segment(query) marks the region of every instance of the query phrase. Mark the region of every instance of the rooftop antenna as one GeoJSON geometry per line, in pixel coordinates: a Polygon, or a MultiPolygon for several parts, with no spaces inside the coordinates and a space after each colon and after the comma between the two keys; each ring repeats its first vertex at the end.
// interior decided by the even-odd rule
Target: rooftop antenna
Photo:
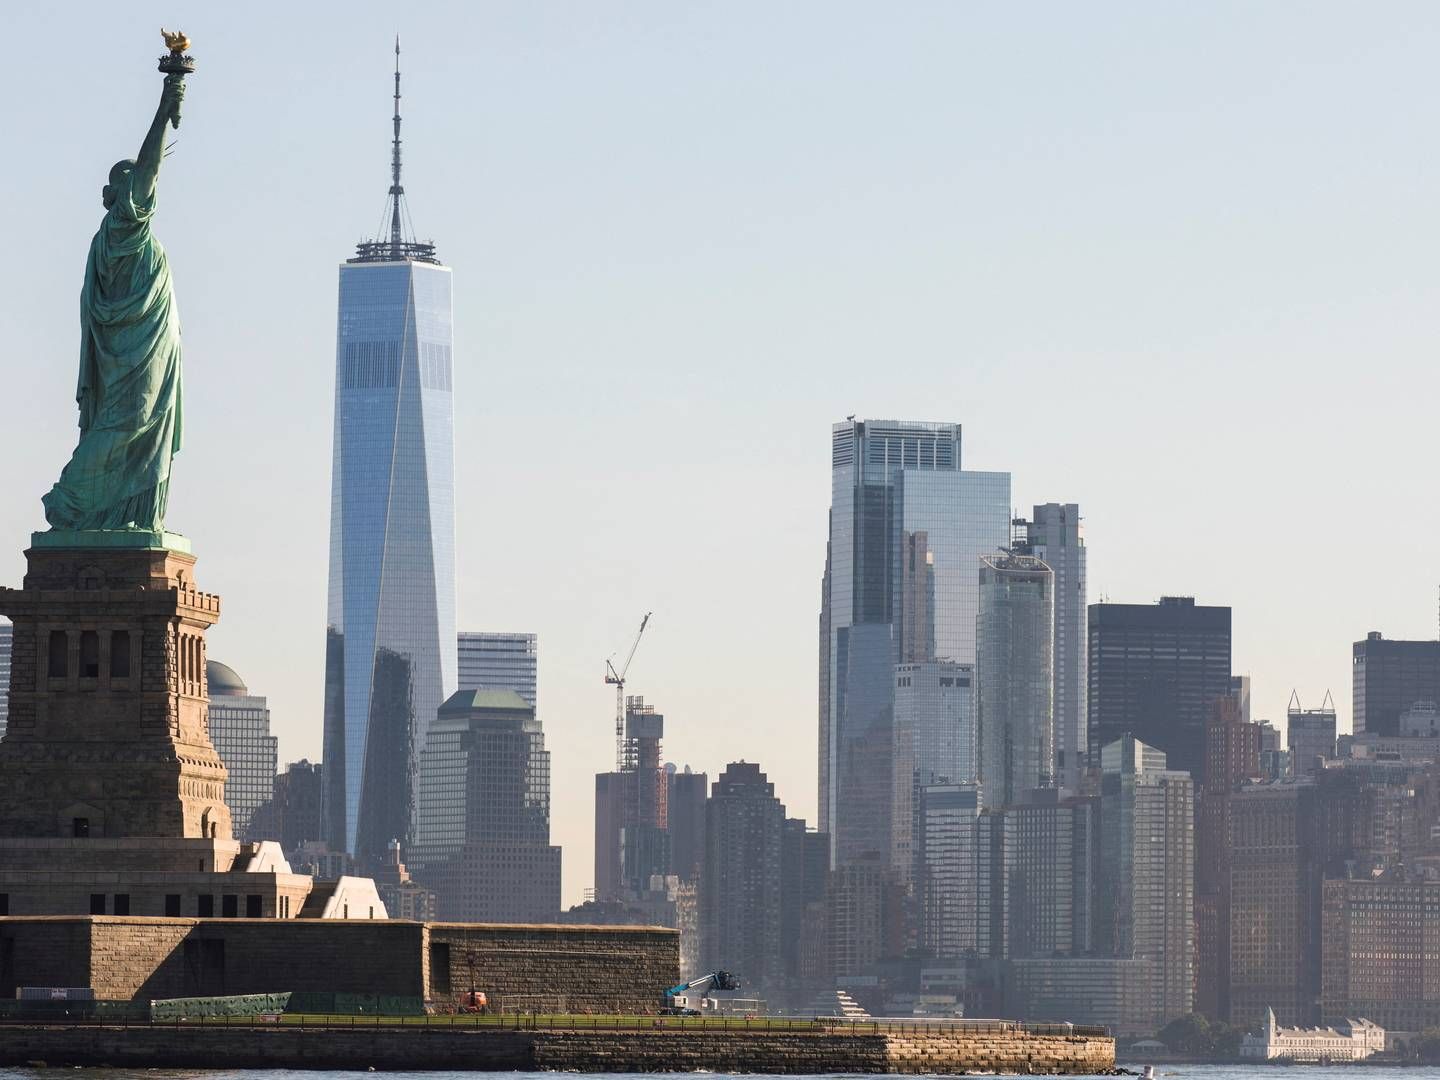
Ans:
{"type": "Polygon", "coordinates": [[[390,241],[392,258],[397,259],[401,257],[402,234],[401,223],[401,201],[404,191],[401,181],[401,122],[400,103],[401,99],[400,40],[397,32],[395,44],[394,102],[392,156],[392,184],[389,190],[391,202],[391,234],[390,241]]]}
{"type": "Polygon", "coordinates": [[[408,206],[405,202],[405,191],[402,182],[401,95],[400,40],[397,33],[395,40],[395,59],[392,126],[391,184],[388,190],[386,205],[376,236],[358,243],[353,262],[419,261],[438,265],[434,242],[415,240],[413,225],[409,220],[408,206]],[[385,219],[389,218],[389,237],[385,237],[385,219]]]}

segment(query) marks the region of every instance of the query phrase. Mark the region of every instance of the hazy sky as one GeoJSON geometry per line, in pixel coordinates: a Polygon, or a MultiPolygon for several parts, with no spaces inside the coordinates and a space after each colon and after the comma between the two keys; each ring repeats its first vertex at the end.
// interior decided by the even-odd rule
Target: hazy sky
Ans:
{"type": "Polygon", "coordinates": [[[1423,3],[559,3],[151,5],[29,4],[6,11],[6,255],[0,262],[0,353],[8,465],[0,473],[0,579],[19,582],[28,535],[74,440],[78,289],[108,165],[136,151],[160,92],[158,27],[182,19],[197,58],[176,147],[162,173],[156,230],[170,254],[185,337],[186,445],[174,468],[169,526],[194,540],[199,585],[224,597],[209,649],[269,698],[283,761],[320,754],[337,264],[380,222],[387,184],[392,35],[405,44],[405,181],[416,228],[454,269],[459,626],[540,634],[540,707],[554,761],[554,838],[564,845],[566,902],[591,883],[593,775],[613,762],[613,696],[602,680],[606,656],[627,648],[643,611],[656,612],[632,671],[632,688],[666,714],[666,758],[714,773],[732,758],[761,761],[792,814],[814,819],[818,607],[829,492],[829,424],[846,416],[962,421],[967,466],[1013,472],[1016,503],[1078,501],[1086,519],[1092,598],[1146,603],[1167,592],[1234,606],[1235,671],[1253,675],[1257,716],[1278,719],[1293,687],[1310,706],[1331,689],[1348,723],[1351,642],[1373,628],[1393,637],[1434,637],[1437,614],[1435,455],[1440,7],[1423,3]]]}

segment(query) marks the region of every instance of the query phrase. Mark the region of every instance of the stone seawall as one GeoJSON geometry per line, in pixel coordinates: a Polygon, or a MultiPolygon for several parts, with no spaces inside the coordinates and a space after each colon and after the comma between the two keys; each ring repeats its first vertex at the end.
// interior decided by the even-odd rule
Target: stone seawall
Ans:
{"type": "Polygon", "coordinates": [[[52,1066],[103,1066],[137,1068],[245,1068],[510,1071],[557,1070],[604,1072],[696,1071],[809,1074],[832,1073],[932,1073],[1000,1072],[1083,1075],[1102,1073],[1114,1068],[1114,1040],[1080,1036],[1037,1036],[1020,1033],[861,1034],[810,1032],[636,1030],[607,1032],[467,1030],[439,1027],[358,1027],[349,1028],[293,1027],[181,1027],[0,1026],[0,1067],[42,1062],[52,1066]]]}

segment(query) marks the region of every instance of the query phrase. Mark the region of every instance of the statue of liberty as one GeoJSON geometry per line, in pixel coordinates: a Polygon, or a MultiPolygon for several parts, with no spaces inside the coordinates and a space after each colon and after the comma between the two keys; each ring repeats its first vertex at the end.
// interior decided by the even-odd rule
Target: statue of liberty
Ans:
{"type": "Polygon", "coordinates": [[[167,68],[159,106],[135,160],[121,160],[112,167],[101,195],[106,214],[90,246],[81,296],[81,346],[77,394],[80,438],[56,485],[43,498],[46,518],[55,531],[128,530],[163,532],[172,458],[182,442],[182,375],[180,326],[166,254],[151,229],[167,122],[178,128],[185,70],[193,70],[193,61],[179,55],[187,43],[181,35],[166,35],[175,63],[167,68]]]}

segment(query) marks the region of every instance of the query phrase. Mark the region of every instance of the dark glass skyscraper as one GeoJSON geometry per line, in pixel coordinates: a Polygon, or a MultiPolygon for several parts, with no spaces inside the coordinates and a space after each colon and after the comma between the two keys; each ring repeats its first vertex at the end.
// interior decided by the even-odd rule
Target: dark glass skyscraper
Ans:
{"type": "Polygon", "coordinates": [[[832,428],[832,498],[820,620],[819,755],[820,831],[830,833],[836,865],[857,859],[892,860],[894,694],[897,665],[947,661],[974,664],[980,557],[1009,546],[1010,475],[961,471],[959,424],[849,420],[832,428]]]}
{"type": "Polygon", "coordinates": [[[1393,736],[1401,733],[1401,716],[1417,704],[1440,702],[1440,640],[1386,640],[1380,632],[1371,631],[1364,640],[1353,644],[1353,705],[1352,724],[1354,733],[1393,736]]]}
{"type": "Polygon", "coordinates": [[[1231,611],[1229,607],[1197,606],[1191,597],[1163,597],[1157,605],[1095,604],[1089,608],[1088,697],[1090,760],[1098,763],[1100,748],[1128,734],[1165,753],[1171,769],[1184,770],[1198,779],[1203,773],[1205,728],[1216,700],[1231,692],[1231,611]]]}
{"type": "Polygon", "coordinates": [[[454,537],[451,274],[436,258],[434,245],[409,239],[403,227],[405,193],[400,183],[399,73],[397,48],[389,237],[359,244],[356,256],[340,267],[324,736],[326,837],[331,847],[364,858],[382,858],[391,839],[414,840],[416,764],[436,711],[456,685],[454,537]]]}

